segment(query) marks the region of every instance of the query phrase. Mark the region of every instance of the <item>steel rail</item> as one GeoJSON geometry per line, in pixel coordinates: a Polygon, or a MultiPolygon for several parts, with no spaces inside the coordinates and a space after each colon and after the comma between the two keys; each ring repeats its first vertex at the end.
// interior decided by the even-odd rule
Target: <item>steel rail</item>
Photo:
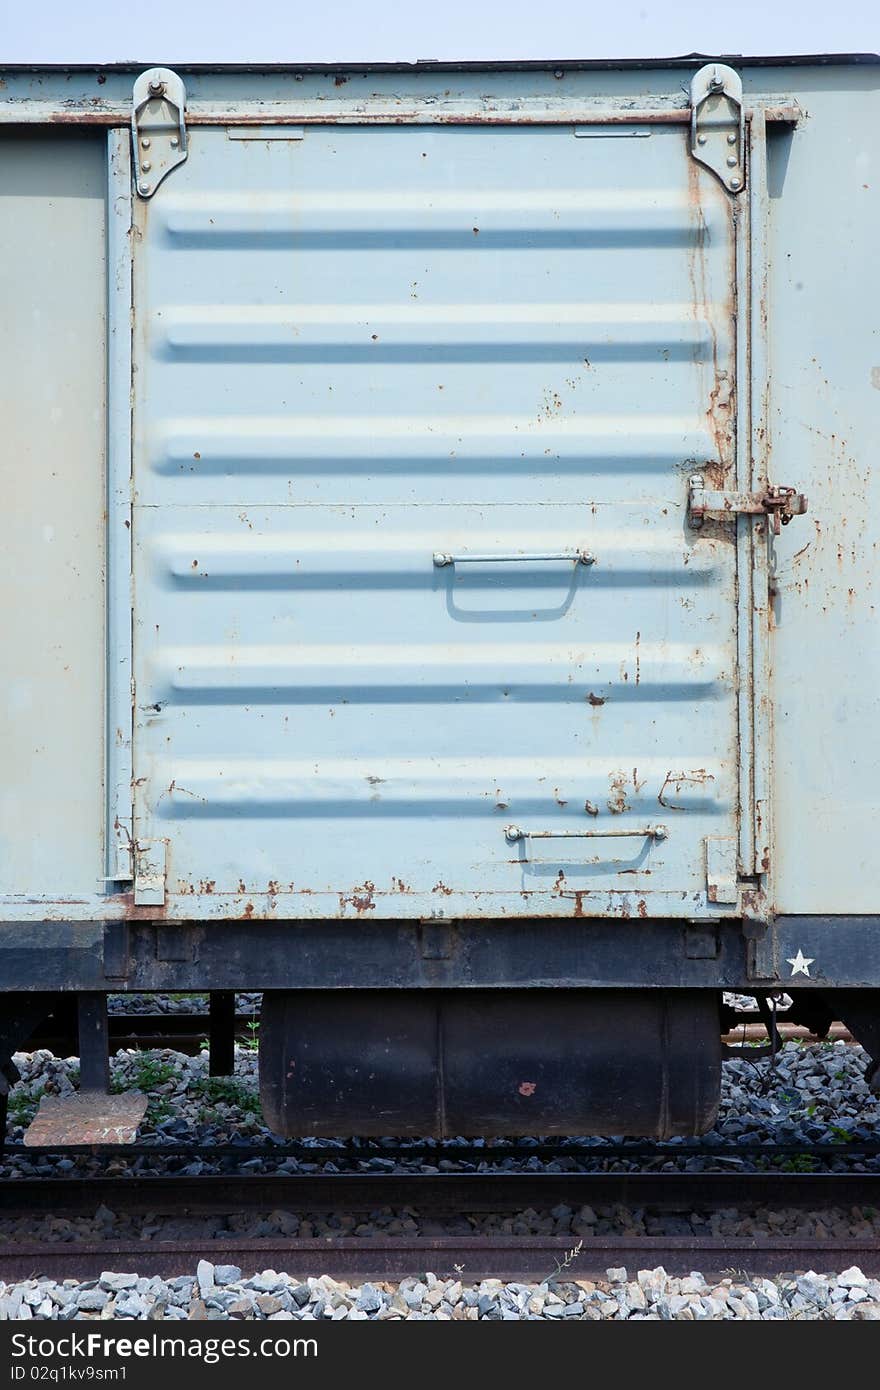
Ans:
{"type": "Polygon", "coordinates": [[[689,1212],[700,1209],[772,1207],[825,1208],[836,1206],[880,1208],[880,1172],[765,1173],[620,1171],[595,1173],[441,1173],[239,1174],[231,1187],[226,1174],[24,1178],[0,1183],[0,1218],[32,1216],[40,1212],[69,1216],[93,1213],[101,1205],[118,1214],[218,1215],[260,1210],[333,1213],[408,1208],[431,1216],[515,1212],[529,1208],[620,1206],[689,1212]]]}
{"type": "Polygon", "coordinates": [[[596,1236],[581,1240],[573,1236],[467,1237],[462,1236],[298,1238],[238,1238],[208,1235],[199,1239],[164,1241],[131,1240],[66,1244],[35,1243],[0,1246],[0,1277],[9,1282],[30,1277],[96,1279],[105,1270],[166,1278],[194,1272],[200,1258],[239,1266],[245,1278],[271,1268],[299,1277],[326,1275],[339,1280],[398,1280],[431,1271],[439,1278],[461,1279],[467,1285],[485,1278],[532,1281],[604,1278],[609,1267],[625,1267],[631,1279],[639,1269],[663,1267],[669,1275],[683,1275],[697,1269],[709,1280],[742,1272],[763,1277],[809,1270],[827,1272],[857,1265],[867,1277],[880,1277],[880,1244],[868,1239],[815,1240],[801,1237],[636,1237],[596,1236]]]}
{"type": "MultiPolygon", "coordinates": [[[[209,1036],[209,1013],[109,1014],[108,1021],[111,1049],[115,1051],[142,1048],[153,1050],[170,1049],[192,1054],[198,1052],[209,1036]]],[[[49,1021],[37,1028],[20,1050],[29,1052],[43,1047],[58,1056],[76,1055],[77,1043],[75,1034],[49,1021]]],[[[722,1039],[729,1044],[747,1042],[766,1041],[766,1029],[752,1014],[744,1014],[745,1023],[735,1026],[729,1025],[722,1039]]],[[[235,1020],[235,1038],[242,1042],[250,1041],[260,1017],[258,1013],[237,1013],[235,1020]]],[[[782,1041],[816,1039],[806,1026],[789,1024],[780,1019],[777,1026],[782,1041]]],[[[836,1022],[829,1031],[826,1040],[853,1043],[854,1039],[846,1028],[836,1022]]]]}

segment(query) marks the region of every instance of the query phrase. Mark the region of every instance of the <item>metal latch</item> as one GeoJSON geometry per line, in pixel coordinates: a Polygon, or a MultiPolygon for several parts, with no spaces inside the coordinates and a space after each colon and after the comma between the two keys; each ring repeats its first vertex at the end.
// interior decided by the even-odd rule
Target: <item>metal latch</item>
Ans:
{"type": "Polygon", "coordinates": [[[774,534],[780,534],[781,526],[789,523],[794,516],[805,514],[809,508],[806,496],[789,487],[769,486],[762,491],[753,493],[722,491],[707,489],[702,475],[694,475],[690,480],[688,509],[690,526],[698,529],[705,519],[723,519],[740,514],[751,515],[766,515],[770,517],[774,534]]]}
{"type": "Polygon", "coordinates": [[[710,63],[698,70],[691,81],[691,120],[690,147],[692,156],[712,171],[730,192],[739,193],[745,186],[743,89],[741,78],[732,68],[720,63],[710,63]]]}
{"type": "Polygon", "coordinates": [[[133,92],[132,132],[136,189],[142,198],[150,198],[166,176],[187,158],[187,134],[185,124],[186,93],[182,79],[170,69],[158,67],[147,70],[136,79],[133,92]]]}
{"type": "Polygon", "coordinates": [[[134,847],[134,904],[140,906],[164,906],[166,891],[166,841],[158,839],[137,840],[134,847]]]}

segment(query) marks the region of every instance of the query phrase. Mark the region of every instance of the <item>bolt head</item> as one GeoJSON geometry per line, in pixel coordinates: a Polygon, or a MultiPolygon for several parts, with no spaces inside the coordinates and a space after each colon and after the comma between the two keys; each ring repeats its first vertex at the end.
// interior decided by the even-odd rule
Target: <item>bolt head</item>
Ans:
{"type": "Polygon", "coordinates": [[[159,79],[152,79],[149,84],[149,91],[155,95],[159,95],[163,93],[165,89],[165,83],[159,79]]]}
{"type": "Polygon", "coordinates": [[[697,143],[703,147],[707,142],[707,137],[704,133],[697,136],[697,143]]]}
{"type": "Polygon", "coordinates": [[[150,161],[143,161],[141,166],[144,172],[151,170],[151,165],[150,161]]]}
{"type": "Polygon", "coordinates": [[[738,176],[733,176],[728,180],[728,185],[732,191],[738,191],[742,185],[742,179],[738,176]]]}
{"type": "Polygon", "coordinates": [[[141,144],[142,148],[147,149],[151,146],[151,141],[149,137],[143,137],[141,140],[141,144]]]}
{"type": "Polygon", "coordinates": [[[143,194],[148,194],[150,191],[150,184],[146,181],[141,181],[139,185],[139,191],[143,194]]]}
{"type": "Polygon", "coordinates": [[[176,137],[172,137],[170,140],[170,144],[172,148],[177,148],[179,145],[179,139],[176,137]]]}

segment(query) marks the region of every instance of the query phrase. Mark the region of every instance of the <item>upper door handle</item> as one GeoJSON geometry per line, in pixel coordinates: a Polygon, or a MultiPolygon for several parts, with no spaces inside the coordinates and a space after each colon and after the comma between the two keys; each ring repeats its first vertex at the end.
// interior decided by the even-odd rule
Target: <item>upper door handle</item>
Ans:
{"type": "Polygon", "coordinates": [[[584,565],[591,565],[595,563],[595,556],[583,550],[574,551],[506,554],[502,553],[480,554],[471,553],[457,554],[441,552],[433,552],[433,563],[437,568],[466,563],[503,563],[561,561],[567,561],[584,565]]]}

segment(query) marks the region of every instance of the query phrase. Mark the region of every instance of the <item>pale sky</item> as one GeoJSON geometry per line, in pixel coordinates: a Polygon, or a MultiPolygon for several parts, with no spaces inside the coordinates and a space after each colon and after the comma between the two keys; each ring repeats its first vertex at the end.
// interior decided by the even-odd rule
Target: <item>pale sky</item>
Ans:
{"type": "Polygon", "coordinates": [[[880,0],[727,0],[543,0],[432,0],[409,4],[396,0],[299,0],[152,0],[142,5],[118,0],[42,0],[26,5],[20,0],[0,0],[0,63],[136,62],[372,62],[426,59],[562,59],[669,56],[691,53],[758,55],[880,51],[880,0]]]}

